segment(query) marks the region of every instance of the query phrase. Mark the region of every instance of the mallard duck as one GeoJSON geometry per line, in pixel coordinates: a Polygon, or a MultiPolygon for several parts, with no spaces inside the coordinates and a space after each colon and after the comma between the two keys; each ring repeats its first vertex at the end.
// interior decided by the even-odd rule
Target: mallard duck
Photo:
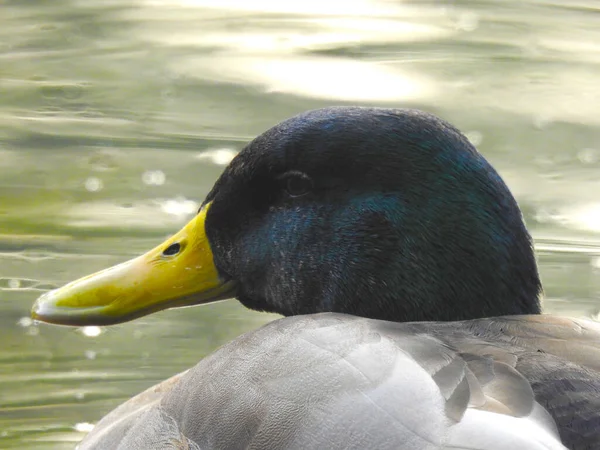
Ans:
{"type": "Polygon", "coordinates": [[[455,127],[432,115],[415,110],[350,107],[335,107],[306,112],[282,122],[254,139],[235,157],[208,194],[196,216],[177,234],[142,256],[42,295],[33,306],[33,319],[67,325],[109,325],[168,308],[194,305],[234,297],[248,308],[286,315],[225,345],[190,369],[136,396],[103,418],[81,444],[80,449],[135,449],[164,448],[217,449],[325,449],[600,449],[600,327],[591,321],[540,315],[541,288],[532,243],[515,199],[496,171],[455,127]]]}

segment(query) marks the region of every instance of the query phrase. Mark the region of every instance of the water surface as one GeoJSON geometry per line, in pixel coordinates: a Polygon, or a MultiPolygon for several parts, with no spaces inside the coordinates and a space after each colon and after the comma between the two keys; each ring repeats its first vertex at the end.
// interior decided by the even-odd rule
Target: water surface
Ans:
{"type": "Polygon", "coordinates": [[[54,449],[71,448],[98,419],[126,398],[191,365],[218,346],[274,317],[249,311],[232,301],[191,309],[163,312],[131,323],[103,329],[92,327],[77,329],[32,324],[28,317],[32,302],[43,291],[135,255],[157,244],[189,219],[222,169],[250,138],[286,117],[310,108],[339,104],[417,107],[438,114],[457,125],[496,166],[518,198],[536,243],[546,293],[545,310],[554,313],[598,319],[600,310],[600,8],[595,0],[400,1],[332,0],[285,2],[272,0],[86,1],[21,2],[3,1],[0,20],[0,343],[0,448],[54,449]]]}

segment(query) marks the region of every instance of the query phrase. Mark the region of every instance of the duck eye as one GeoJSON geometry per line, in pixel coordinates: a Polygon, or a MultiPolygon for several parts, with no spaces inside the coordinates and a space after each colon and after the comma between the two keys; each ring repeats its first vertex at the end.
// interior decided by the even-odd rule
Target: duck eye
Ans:
{"type": "Polygon", "coordinates": [[[167,247],[163,252],[163,256],[171,256],[175,255],[180,252],[181,247],[180,243],[176,242],[167,247]]]}
{"type": "Polygon", "coordinates": [[[306,174],[300,173],[293,173],[285,178],[285,189],[288,194],[292,197],[298,197],[303,195],[307,193],[312,189],[313,185],[312,181],[306,174]]]}

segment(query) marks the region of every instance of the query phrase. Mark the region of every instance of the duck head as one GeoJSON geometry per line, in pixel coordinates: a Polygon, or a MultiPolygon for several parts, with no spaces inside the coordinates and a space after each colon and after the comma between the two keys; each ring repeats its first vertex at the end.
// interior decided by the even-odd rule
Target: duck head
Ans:
{"type": "Polygon", "coordinates": [[[33,305],[33,318],[49,322],[74,325],[118,323],[166,308],[194,305],[234,296],[248,308],[290,315],[332,311],[394,321],[457,320],[499,315],[539,313],[540,283],[531,241],[516,201],[496,171],[456,128],[432,115],[414,110],[344,107],[310,111],[284,121],[254,139],[232,160],[204,201],[197,216],[172,238],[140,257],[46,293],[33,305]]]}

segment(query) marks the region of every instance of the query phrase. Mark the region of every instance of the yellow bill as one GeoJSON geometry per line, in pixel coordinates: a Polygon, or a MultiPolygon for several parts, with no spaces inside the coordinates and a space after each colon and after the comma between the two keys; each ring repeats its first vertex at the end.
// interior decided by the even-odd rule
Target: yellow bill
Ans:
{"type": "Polygon", "coordinates": [[[205,220],[210,204],[208,204],[180,231],[162,244],[139,257],[72,282],[58,289],[46,293],[37,300],[32,309],[32,318],[50,323],[79,326],[88,325],[105,325],[128,321],[163,309],[207,303],[231,297],[236,289],[234,283],[221,280],[214,264],[213,255],[205,231],[205,220]]]}

